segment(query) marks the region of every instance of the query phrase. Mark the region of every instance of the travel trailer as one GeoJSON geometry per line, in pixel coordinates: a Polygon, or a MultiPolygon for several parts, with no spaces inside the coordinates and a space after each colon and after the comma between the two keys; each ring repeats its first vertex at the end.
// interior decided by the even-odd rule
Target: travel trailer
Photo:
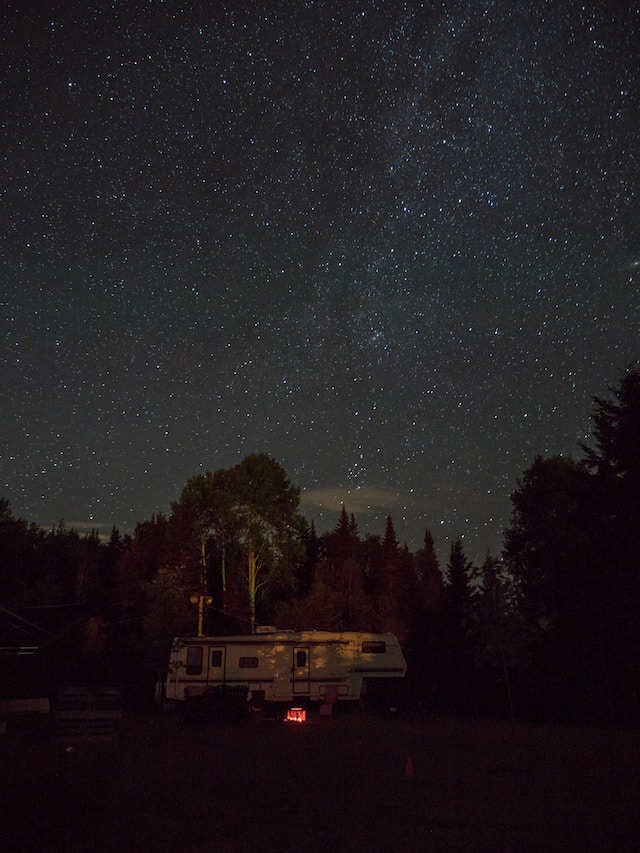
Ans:
{"type": "Polygon", "coordinates": [[[360,699],[368,679],[402,679],[406,671],[406,662],[396,636],[389,633],[306,631],[279,631],[274,628],[262,627],[253,635],[241,636],[176,638],[173,643],[165,685],[165,700],[181,702],[186,698],[199,695],[214,687],[245,686],[250,698],[273,703],[294,703],[325,702],[330,696],[333,701],[355,701],[360,699]]]}

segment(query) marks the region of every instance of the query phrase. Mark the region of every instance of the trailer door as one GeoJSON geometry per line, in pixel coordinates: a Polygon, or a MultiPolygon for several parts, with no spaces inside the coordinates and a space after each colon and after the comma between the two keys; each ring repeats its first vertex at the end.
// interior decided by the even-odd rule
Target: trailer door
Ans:
{"type": "Polygon", "coordinates": [[[292,670],[293,674],[293,694],[308,695],[310,691],[310,660],[309,647],[304,647],[300,646],[293,649],[293,666],[292,670]]]}
{"type": "Polygon", "coordinates": [[[208,681],[215,684],[219,682],[224,684],[225,678],[225,656],[226,648],[223,646],[211,646],[209,652],[209,668],[208,681]]]}

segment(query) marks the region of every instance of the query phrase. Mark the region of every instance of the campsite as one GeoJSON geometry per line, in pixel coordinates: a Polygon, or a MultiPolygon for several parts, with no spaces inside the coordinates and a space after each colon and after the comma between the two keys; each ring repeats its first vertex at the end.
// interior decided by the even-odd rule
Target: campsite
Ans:
{"type": "Polygon", "coordinates": [[[189,724],[177,712],[125,713],[118,725],[116,737],[105,742],[72,737],[58,742],[50,738],[45,717],[13,722],[0,737],[0,838],[3,850],[87,853],[91,851],[184,851],[188,853],[219,853],[247,851],[429,851],[538,853],[542,851],[636,851],[640,841],[640,766],[640,732],[636,729],[589,729],[441,716],[418,711],[408,714],[354,710],[326,716],[309,713],[305,722],[287,722],[254,715],[244,724],[189,724]]]}

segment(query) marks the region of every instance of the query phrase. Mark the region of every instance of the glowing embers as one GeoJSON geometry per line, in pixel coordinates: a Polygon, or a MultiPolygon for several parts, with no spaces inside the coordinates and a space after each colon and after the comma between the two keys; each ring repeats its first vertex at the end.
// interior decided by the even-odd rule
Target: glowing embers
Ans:
{"type": "Polygon", "coordinates": [[[292,722],[296,722],[301,723],[306,721],[306,710],[302,708],[297,707],[288,709],[285,721],[292,722]]]}

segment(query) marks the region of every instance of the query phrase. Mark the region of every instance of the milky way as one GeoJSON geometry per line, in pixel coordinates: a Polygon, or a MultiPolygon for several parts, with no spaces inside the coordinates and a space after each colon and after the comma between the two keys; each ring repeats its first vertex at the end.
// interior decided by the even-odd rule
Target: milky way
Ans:
{"type": "Polygon", "coordinates": [[[382,533],[389,512],[400,539],[417,548],[429,527],[442,554],[459,535],[472,558],[499,552],[516,480],[539,453],[578,456],[590,429],[591,395],[606,393],[626,364],[639,356],[639,9],[611,3],[303,2],[181,4],[150,2],[9,4],[2,16],[1,270],[2,405],[0,491],[16,513],[45,527],[64,518],[69,525],[126,531],[170,505],[192,474],[233,465],[247,453],[269,451],[303,492],[303,511],[321,530],[334,525],[343,500],[363,532],[382,533]]]}

